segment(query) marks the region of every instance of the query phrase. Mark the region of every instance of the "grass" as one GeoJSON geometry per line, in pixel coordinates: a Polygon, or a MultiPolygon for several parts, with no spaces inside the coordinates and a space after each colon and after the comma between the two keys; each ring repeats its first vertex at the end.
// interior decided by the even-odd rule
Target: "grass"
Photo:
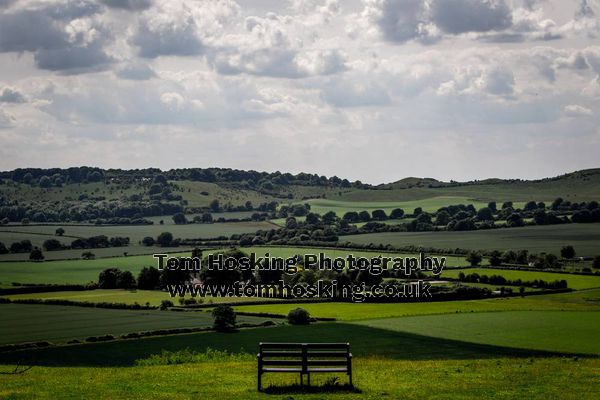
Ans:
{"type": "MultiPolygon", "coordinates": [[[[462,313],[496,311],[527,311],[531,310],[540,311],[565,310],[600,310],[600,289],[586,291],[548,295],[541,295],[525,297],[499,298],[480,300],[474,300],[439,302],[401,303],[364,303],[360,304],[348,303],[320,303],[302,304],[301,307],[309,311],[312,316],[334,318],[345,321],[351,321],[364,319],[385,318],[421,315],[462,313]]],[[[238,311],[286,314],[295,306],[288,304],[271,304],[269,305],[250,305],[234,307],[238,311]]]]}
{"type": "Polygon", "coordinates": [[[508,311],[506,312],[472,313],[405,317],[388,319],[379,319],[356,322],[359,324],[384,329],[476,343],[530,349],[577,353],[600,354],[600,343],[597,339],[600,332],[600,312],[578,311],[508,311]]]}
{"type": "MultiPolygon", "coordinates": [[[[170,300],[176,305],[178,305],[178,298],[173,298],[166,292],[155,290],[135,290],[113,289],[97,289],[99,290],[75,291],[47,292],[41,293],[30,293],[6,296],[12,300],[21,299],[64,299],[74,301],[103,302],[132,304],[137,303],[142,305],[148,302],[152,305],[160,305],[162,300],[170,300]]],[[[255,301],[256,299],[252,298],[238,297],[205,297],[201,299],[204,304],[215,303],[224,303],[255,301]]],[[[260,300],[268,301],[274,299],[265,298],[260,300]]]]}
{"type": "Polygon", "coordinates": [[[600,254],[600,223],[578,224],[543,226],[532,226],[516,228],[501,228],[497,229],[460,232],[400,232],[365,234],[339,237],[341,242],[350,242],[360,244],[388,244],[399,247],[411,245],[444,249],[453,249],[457,248],[481,250],[529,250],[531,254],[545,252],[559,255],[562,247],[566,245],[572,245],[576,250],[578,256],[594,256],[600,254]]]}
{"type": "MultiPolygon", "coordinates": [[[[0,263],[0,281],[3,286],[8,286],[13,282],[32,284],[46,283],[49,284],[82,284],[92,281],[97,282],[99,273],[105,268],[115,267],[132,272],[135,277],[144,266],[156,266],[156,260],[150,255],[145,255],[141,256],[135,256],[108,258],[100,258],[93,260],[74,260],[38,262],[4,262],[0,263]]],[[[173,255],[180,254],[184,254],[188,255],[190,253],[170,253],[173,255]]],[[[169,249],[162,249],[163,252],[169,249]]]]}
{"type": "MultiPolygon", "coordinates": [[[[12,282],[31,284],[39,283],[62,284],[81,284],[93,281],[97,281],[99,273],[105,268],[114,267],[130,271],[136,276],[144,266],[157,266],[156,260],[151,255],[146,255],[108,258],[98,258],[94,260],[74,260],[35,262],[8,261],[0,263],[0,287],[9,287],[12,282]]],[[[248,254],[253,252],[262,257],[267,252],[273,256],[288,257],[297,254],[318,254],[322,252],[331,257],[340,257],[351,253],[357,256],[373,257],[382,254],[377,252],[355,251],[344,249],[328,249],[289,247],[250,247],[241,249],[248,254]]],[[[189,253],[176,253],[182,249],[174,248],[148,248],[147,252],[167,253],[172,256],[179,255],[189,255],[189,253]]],[[[447,256],[447,266],[465,266],[464,258],[447,256]]],[[[397,254],[397,256],[407,256],[407,254],[397,254]]]]}
{"type": "MultiPolygon", "coordinates": [[[[179,400],[204,398],[223,399],[324,399],[366,399],[399,398],[411,400],[439,398],[450,399],[512,399],[516,398],[539,399],[559,398],[568,400],[595,399],[600,395],[598,372],[600,361],[596,359],[573,359],[550,358],[528,360],[509,358],[477,360],[438,360],[432,361],[392,360],[368,357],[354,359],[354,382],[360,392],[335,392],[298,393],[284,387],[277,392],[280,396],[256,391],[256,366],[254,361],[227,361],[216,363],[211,362],[128,368],[36,367],[21,375],[0,375],[0,397],[10,399],[32,398],[41,399],[175,399],[179,400]]],[[[267,374],[262,381],[267,385],[288,385],[299,380],[294,374],[267,374]]],[[[312,377],[314,384],[322,384],[329,376],[325,374],[312,377]]],[[[0,372],[13,371],[13,366],[0,366],[0,372]]],[[[345,383],[345,376],[339,379],[345,383]]]]}
{"type": "Polygon", "coordinates": [[[445,270],[440,274],[440,278],[457,278],[461,271],[466,274],[476,273],[480,275],[484,274],[488,276],[495,275],[499,275],[512,280],[520,279],[523,281],[532,281],[538,279],[550,282],[557,280],[566,280],[569,288],[578,290],[583,289],[597,288],[600,287],[600,276],[596,275],[583,275],[556,273],[537,271],[526,271],[492,268],[467,268],[463,269],[449,269],[445,270]]]}
{"type": "MultiPolygon", "coordinates": [[[[117,335],[135,332],[163,329],[211,327],[213,323],[212,315],[207,312],[179,312],[152,310],[124,310],[45,305],[15,304],[0,304],[0,320],[4,321],[0,327],[0,344],[16,343],[45,340],[58,343],[63,343],[70,339],[84,340],[87,336],[96,336],[108,334],[117,335]]],[[[260,318],[240,316],[237,322],[250,322],[257,323],[265,320],[260,318]]]]}

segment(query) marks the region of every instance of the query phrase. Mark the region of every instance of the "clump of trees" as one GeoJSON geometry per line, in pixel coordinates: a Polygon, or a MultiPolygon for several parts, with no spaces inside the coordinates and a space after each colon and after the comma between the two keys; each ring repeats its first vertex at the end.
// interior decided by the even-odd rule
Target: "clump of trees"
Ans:
{"type": "Polygon", "coordinates": [[[235,328],[236,322],[236,314],[231,306],[225,305],[219,305],[213,309],[212,313],[213,319],[213,328],[218,331],[221,332],[229,331],[235,328]]]}
{"type": "Polygon", "coordinates": [[[109,268],[100,272],[98,280],[98,287],[101,289],[129,289],[135,287],[136,283],[135,279],[130,271],[122,271],[117,268],[109,268]]]}

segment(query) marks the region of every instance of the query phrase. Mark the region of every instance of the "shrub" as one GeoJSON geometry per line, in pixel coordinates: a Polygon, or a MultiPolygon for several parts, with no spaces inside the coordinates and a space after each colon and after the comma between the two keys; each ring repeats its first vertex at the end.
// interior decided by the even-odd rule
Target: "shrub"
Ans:
{"type": "Polygon", "coordinates": [[[476,252],[471,252],[467,255],[466,259],[470,264],[471,266],[475,266],[479,265],[482,260],[482,257],[480,253],[476,252]]]}
{"type": "Polygon", "coordinates": [[[231,329],[235,327],[236,319],[236,315],[232,307],[227,305],[220,305],[213,309],[212,314],[214,320],[213,325],[214,329],[218,331],[226,331],[231,329]]]}
{"type": "Polygon", "coordinates": [[[287,319],[290,324],[297,325],[308,325],[310,322],[310,315],[308,311],[302,308],[297,308],[290,311],[287,316],[287,319]]]}
{"type": "Polygon", "coordinates": [[[160,308],[161,310],[165,310],[169,308],[174,306],[173,302],[169,300],[162,300],[161,303],[160,308]]]}

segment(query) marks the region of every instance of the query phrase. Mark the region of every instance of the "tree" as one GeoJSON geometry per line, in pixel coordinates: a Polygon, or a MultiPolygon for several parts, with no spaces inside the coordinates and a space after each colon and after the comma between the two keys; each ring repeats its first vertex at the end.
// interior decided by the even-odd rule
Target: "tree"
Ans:
{"type": "Polygon", "coordinates": [[[512,213],[506,220],[508,226],[511,227],[519,227],[524,226],[524,222],[520,214],[516,213],[512,213]]]}
{"type": "Polygon", "coordinates": [[[308,311],[302,308],[296,308],[288,312],[287,318],[288,322],[293,325],[308,325],[310,322],[310,315],[308,311]]]}
{"type": "Polygon", "coordinates": [[[367,211],[360,211],[358,215],[359,220],[365,222],[367,222],[371,220],[371,216],[369,212],[367,211]]]}
{"type": "Polygon", "coordinates": [[[187,222],[187,220],[184,214],[180,212],[173,215],[172,218],[175,224],[180,225],[186,224],[187,222]]]}
{"type": "Polygon", "coordinates": [[[324,224],[330,225],[334,223],[336,223],[335,222],[337,218],[336,213],[332,211],[329,211],[322,216],[322,220],[324,224]]]}
{"type": "Polygon", "coordinates": [[[65,229],[61,227],[55,230],[55,234],[58,236],[63,236],[65,232],[65,229]]]}
{"type": "Polygon", "coordinates": [[[166,310],[170,307],[173,307],[174,305],[172,301],[170,300],[163,300],[161,301],[160,310],[166,310]]]}
{"type": "Polygon", "coordinates": [[[118,268],[109,268],[104,270],[99,274],[98,285],[99,289],[115,289],[117,286],[117,280],[121,272],[118,268]]]}
{"type": "Polygon", "coordinates": [[[213,199],[209,205],[210,209],[214,212],[219,212],[221,209],[221,207],[218,199],[213,199]]]}
{"type": "Polygon", "coordinates": [[[511,201],[507,201],[502,204],[502,209],[511,208],[512,210],[513,206],[513,202],[511,201]]]}
{"type": "Polygon", "coordinates": [[[142,244],[146,246],[153,246],[155,243],[155,239],[151,237],[147,236],[142,239],[142,244]]]}
{"type": "Polygon", "coordinates": [[[357,212],[355,211],[349,211],[344,214],[343,219],[344,220],[350,223],[355,223],[359,221],[359,216],[357,212]]]}
{"type": "Polygon", "coordinates": [[[489,260],[491,266],[500,266],[502,263],[502,255],[499,251],[495,250],[493,251],[492,251],[490,255],[489,260]]]}
{"type": "Polygon", "coordinates": [[[201,219],[202,223],[211,223],[213,222],[213,218],[211,213],[206,212],[202,214],[202,218],[201,219]]]}
{"type": "Polygon", "coordinates": [[[415,216],[415,217],[422,213],[423,211],[421,207],[416,207],[418,208],[415,208],[413,212],[413,216],[415,216]]]}
{"type": "Polygon", "coordinates": [[[479,220],[484,221],[488,221],[493,220],[493,211],[488,207],[483,207],[478,211],[477,216],[479,220]]]}
{"type": "Polygon", "coordinates": [[[574,247],[570,245],[568,245],[561,248],[561,257],[565,258],[566,259],[571,259],[575,257],[576,253],[574,247]]]}
{"type": "Polygon", "coordinates": [[[43,188],[49,188],[52,184],[51,180],[47,175],[46,177],[45,175],[41,177],[39,181],[39,186],[43,188]]]}
{"type": "Polygon", "coordinates": [[[48,251],[52,251],[59,250],[63,248],[61,242],[56,239],[48,239],[43,242],[43,246],[44,250],[48,251]]]}
{"type": "Polygon", "coordinates": [[[42,252],[42,250],[37,247],[36,247],[32,249],[29,256],[29,259],[33,261],[41,261],[45,258],[42,252]]]}
{"type": "Polygon", "coordinates": [[[318,224],[319,222],[319,215],[315,213],[311,212],[306,215],[306,223],[311,224],[318,224]]]}
{"type": "Polygon", "coordinates": [[[382,221],[389,219],[388,218],[384,210],[380,209],[378,209],[372,211],[372,218],[373,220],[382,221]]]}
{"type": "Polygon", "coordinates": [[[466,261],[470,263],[471,266],[475,266],[479,265],[482,260],[482,256],[479,252],[475,252],[471,251],[473,252],[469,252],[466,257],[466,261]]]}
{"type": "Polygon", "coordinates": [[[3,242],[0,242],[0,254],[6,254],[10,251],[8,249],[3,242]]]}
{"type": "Polygon", "coordinates": [[[214,329],[221,332],[230,330],[234,328],[236,323],[236,314],[231,306],[225,305],[219,305],[213,309],[212,313],[213,319],[213,325],[214,329]]]}
{"type": "Polygon", "coordinates": [[[167,247],[172,244],[173,240],[173,235],[169,232],[162,232],[157,238],[156,242],[161,246],[163,247],[167,247]]]}
{"type": "Polygon", "coordinates": [[[118,275],[116,281],[116,287],[122,289],[129,289],[134,287],[135,285],[135,280],[131,272],[129,271],[124,271],[119,274],[118,275]]]}
{"type": "Polygon", "coordinates": [[[524,207],[524,210],[527,211],[532,211],[537,209],[537,203],[534,201],[528,201],[524,207]]]}
{"type": "Polygon", "coordinates": [[[157,268],[151,267],[143,267],[138,276],[137,282],[138,284],[138,288],[144,290],[151,290],[155,289],[159,286],[160,278],[160,273],[157,268]]]}
{"type": "Polygon", "coordinates": [[[497,210],[497,205],[495,201],[491,201],[493,202],[489,202],[487,206],[490,209],[494,212],[498,211],[497,210]]]}
{"type": "Polygon", "coordinates": [[[436,225],[444,226],[448,224],[450,221],[450,216],[447,211],[441,210],[443,211],[439,211],[436,216],[436,225]]]}
{"type": "Polygon", "coordinates": [[[95,258],[95,254],[90,251],[85,251],[87,252],[83,252],[81,257],[85,260],[90,260],[95,258]]]}
{"type": "Polygon", "coordinates": [[[403,217],[404,215],[404,210],[400,208],[396,208],[391,211],[390,216],[391,219],[399,219],[403,217]]]}
{"type": "Polygon", "coordinates": [[[286,217],[285,226],[288,229],[296,229],[297,227],[297,221],[295,217],[292,216],[287,218],[286,217]]]}

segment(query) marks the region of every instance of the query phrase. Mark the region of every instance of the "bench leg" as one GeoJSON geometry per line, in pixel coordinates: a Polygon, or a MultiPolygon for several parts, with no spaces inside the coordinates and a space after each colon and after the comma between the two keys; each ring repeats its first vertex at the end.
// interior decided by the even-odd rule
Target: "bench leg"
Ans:
{"type": "Polygon", "coordinates": [[[310,373],[308,373],[307,376],[307,381],[309,387],[310,385],[310,373]]]}
{"type": "Polygon", "coordinates": [[[300,374],[300,385],[303,386],[303,376],[304,376],[301,372],[300,374]]]}
{"type": "Polygon", "coordinates": [[[258,390],[260,393],[261,389],[261,374],[262,373],[258,372],[258,377],[257,382],[258,390]]]}
{"type": "Polygon", "coordinates": [[[352,374],[351,372],[348,374],[349,378],[349,384],[352,388],[353,387],[352,378],[352,374]]]}

